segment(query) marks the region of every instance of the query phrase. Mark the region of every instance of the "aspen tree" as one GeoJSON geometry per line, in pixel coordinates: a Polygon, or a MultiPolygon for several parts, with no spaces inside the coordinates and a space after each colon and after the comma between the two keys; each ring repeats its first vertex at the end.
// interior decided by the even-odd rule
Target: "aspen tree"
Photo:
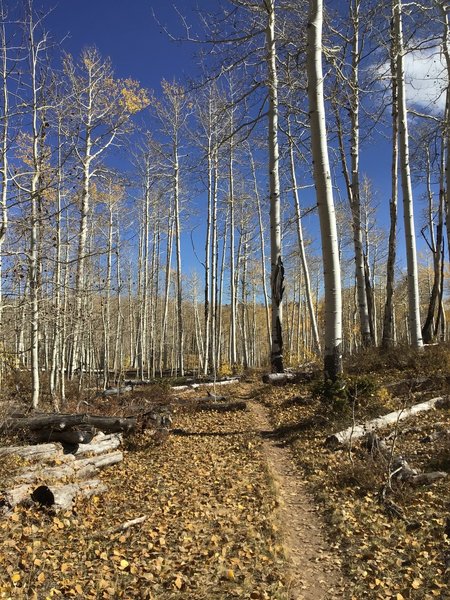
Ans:
{"type": "Polygon", "coordinates": [[[406,103],[406,92],[404,62],[405,49],[403,44],[402,21],[402,0],[393,0],[393,11],[394,31],[397,54],[396,72],[398,91],[400,170],[402,186],[404,219],[406,245],[408,292],[408,316],[411,345],[420,350],[423,346],[420,319],[420,307],[417,258],[415,234],[413,197],[411,181],[409,157],[408,113],[406,103]]]}
{"type": "MultiPolygon", "coordinates": [[[[3,249],[8,227],[8,201],[9,185],[10,181],[8,157],[10,142],[9,136],[10,114],[10,93],[9,88],[11,68],[9,62],[5,22],[7,17],[3,2],[0,2],[0,17],[1,21],[0,28],[0,75],[2,84],[1,99],[1,104],[2,118],[0,124],[0,169],[1,187],[0,210],[0,331],[3,337],[3,249]]],[[[3,359],[0,364],[0,384],[2,379],[3,363],[3,359]]],[[[0,340],[2,350],[4,349],[3,340],[0,340]]]]}
{"type": "Polygon", "coordinates": [[[264,300],[267,334],[269,349],[272,345],[272,338],[271,325],[270,310],[267,289],[266,262],[265,239],[260,196],[255,163],[252,151],[249,144],[247,144],[250,162],[252,177],[254,194],[256,202],[258,221],[258,227],[260,246],[262,288],[264,300]]]}
{"type": "Polygon", "coordinates": [[[325,310],[325,328],[324,369],[325,377],[335,381],[342,371],[342,304],[339,254],[336,222],[328,154],[325,111],[323,94],[322,47],[323,0],[309,0],[309,10],[307,30],[307,64],[309,111],[311,127],[311,141],[317,201],[320,223],[324,272],[325,310]]]}
{"type": "Polygon", "coordinates": [[[180,162],[180,154],[184,131],[190,114],[191,104],[187,94],[183,87],[175,82],[171,83],[163,81],[161,85],[163,93],[162,101],[154,101],[152,108],[159,122],[161,132],[165,139],[162,149],[162,157],[166,164],[166,172],[170,182],[172,201],[173,229],[175,245],[176,275],[177,330],[177,368],[180,375],[184,375],[184,332],[183,309],[182,274],[181,243],[181,223],[180,219],[181,207],[180,162]]]}
{"type": "Polygon", "coordinates": [[[299,197],[295,166],[294,147],[294,141],[291,130],[290,117],[288,115],[287,122],[288,129],[287,132],[289,147],[290,171],[296,219],[297,238],[300,256],[301,267],[303,272],[306,300],[308,307],[310,322],[312,331],[314,352],[321,354],[321,347],[317,324],[312,297],[311,287],[308,263],[306,255],[301,216],[299,197]]]}
{"type": "Polygon", "coordinates": [[[278,85],[275,31],[275,0],[263,0],[264,7],[267,13],[266,38],[268,78],[267,84],[269,99],[268,122],[269,170],[270,186],[271,275],[272,327],[271,365],[273,372],[284,372],[283,357],[282,309],[282,301],[284,290],[284,269],[281,252],[281,220],[279,168],[278,127],[278,85]]]}
{"type": "Polygon", "coordinates": [[[391,196],[389,204],[390,221],[388,247],[388,255],[386,267],[386,295],[383,320],[382,347],[386,348],[394,346],[394,306],[393,302],[395,277],[396,244],[397,222],[398,186],[398,97],[397,68],[397,56],[396,39],[394,29],[394,22],[392,18],[391,24],[390,65],[391,84],[392,122],[391,145],[392,143],[391,160],[391,196]]]}
{"type": "Polygon", "coordinates": [[[148,103],[147,94],[133,80],[115,80],[110,62],[101,58],[97,50],[91,48],[83,51],[80,61],[77,65],[70,56],[66,57],[64,65],[69,84],[69,94],[73,102],[71,134],[74,138],[76,155],[81,173],[81,184],[79,208],[80,212],[78,238],[77,265],[75,291],[75,317],[72,347],[72,357],[69,376],[73,375],[74,370],[81,358],[81,343],[83,319],[83,304],[86,292],[86,269],[89,221],[91,210],[92,185],[97,173],[99,160],[110,147],[118,144],[121,135],[125,132],[131,116],[145,107],[148,103]]]}

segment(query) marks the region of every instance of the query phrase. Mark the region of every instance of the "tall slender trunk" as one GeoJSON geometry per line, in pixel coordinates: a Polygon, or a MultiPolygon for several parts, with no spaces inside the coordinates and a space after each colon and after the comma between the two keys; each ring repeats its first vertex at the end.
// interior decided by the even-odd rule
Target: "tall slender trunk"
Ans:
{"type": "Polygon", "coordinates": [[[321,347],[312,297],[308,261],[307,262],[301,219],[301,214],[297,182],[295,169],[294,148],[293,138],[291,132],[290,118],[288,115],[288,133],[290,164],[290,169],[292,188],[296,217],[297,235],[300,258],[304,278],[305,294],[308,308],[311,327],[313,336],[314,351],[320,355],[321,347]]]}
{"type": "Polygon", "coordinates": [[[270,349],[272,345],[271,319],[270,314],[270,310],[267,289],[266,260],[265,246],[264,229],[262,216],[261,203],[256,173],[256,169],[253,154],[249,146],[249,155],[252,172],[253,184],[258,217],[258,227],[260,246],[262,288],[264,300],[267,333],[268,345],[270,349]]]}
{"type": "Polygon", "coordinates": [[[423,344],[420,322],[420,305],[416,245],[414,219],[414,211],[409,159],[409,142],[406,99],[404,63],[404,54],[402,26],[402,0],[394,0],[394,22],[397,47],[397,76],[398,88],[400,157],[404,220],[406,244],[407,266],[409,326],[412,346],[418,349],[422,348],[423,344]]]}
{"type": "MultiPolygon", "coordinates": [[[[429,200],[429,217],[430,245],[433,256],[433,283],[430,295],[426,319],[422,329],[422,334],[424,343],[431,343],[439,327],[435,325],[435,315],[438,322],[441,317],[440,305],[439,301],[441,297],[440,289],[441,283],[441,262],[443,243],[444,215],[444,209],[445,199],[443,190],[444,180],[443,164],[441,164],[438,217],[438,222],[436,228],[436,236],[434,233],[433,208],[433,195],[431,187],[431,167],[428,147],[427,150],[427,192],[429,200]]],[[[442,140],[441,147],[441,155],[443,158],[444,145],[442,140]]]]}
{"type": "Polygon", "coordinates": [[[174,207],[175,229],[176,259],[176,263],[177,269],[176,273],[177,279],[177,326],[178,330],[177,351],[178,360],[177,361],[179,376],[184,376],[184,327],[182,305],[182,274],[181,251],[181,230],[180,226],[179,171],[178,140],[176,137],[174,145],[174,178],[173,182],[174,188],[174,207]]]}
{"type": "MultiPolygon", "coordinates": [[[[209,367],[210,343],[210,324],[211,318],[210,293],[210,276],[211,254],[211,219],[213,199],[213,171],[212,144],[211,135],[209,131],[208,138],[207,163],[208,175],[207,202],[207,218],[206,229],[205,252],[204,296],[204,334],[203,357],[203,374],[207,375],[209,367]]],[[[209,102],[209,115],[211,121],[211,99],[209,102]]]]}
{"type": "Polygon", "coordinates": [[[166,264],[165,281],[164,300],[161,331],[160,346],[160,375],[167,367],[167,329],[168,319],[169,301],[171,278],[171,270],[172,254],[173,240],[174,220],[171,207],[169,207],[167,236],[166,247],[166,264]]]}
{"type": "Polygon", "coordinates": [[[58,366],[61,361],[60,348],[61,324],[61,278],[62,244],[62,230],[61,226],[62,216],[62,183],[63,175],[62,152],[61,120],[58,121],[58,147],[57,200],[55,224],[55,248],[56,246],[55,255],[54,288],[53,294],[54,298],[54,321],[53,332],[51,369],[49,381],[50,385],[50,394],[53,400],[55,410],[59,410],[59,404],[57,396],[57,379],[60,372],[58,366]]]}
{"type": "Polygon", "coordinates": [[[444,25],[443,32],[442,42],[444,58],[445,58],[448,83],[446,93],[446,107],[445,114],[446,116],[444,128],[446,158],[445,173],[445,183],[446,197],[445,199],[446,207],[447,243],[449,256],[450,256],[450,125],[449,121],[450,111],[450,58],[449,37],[450,27],[449,29],[448,9],[446,3],[442,2],[440,6],[444,25]]]}
{"type": "Polygon", "coordinates": [[[390,219],[390,223],[388,249],[388,255],[386,269],[386,294],[383,321],[382,347],[387,348],[394,346],[395,341],[394,328],[394,306],[393,299],[394,295],[395,273],[396,248],[397,213],[398,191],[398,94],[397,71],[397,55],[396,42],[393,22],[392,20],[391,35],[390,63],[392,94],[392,147],[391,180],[390,219]]]}
{"type": "Polygon", "coordinates": [[[342,309],[341,280],[336,222],[328,154],[325,112],[323,93],[322,54],[323,0],[309,0],[309,9],[307,39],[307,64],[309,111],[311,126],[311,140],[317,201],[320,223],[324,272],[325,306],[325,332],[324,369],[325,377],[335,381],[342,371],[342,309]]]}
{"type": "Polygon", "coordinates": [[[30,235],[29,266],[29,281],[31,310],[30,323],[31,374],[32,378],[32,407],[36,409],[39,403],[40,391],[39,339],[40,327],[39,294],[39,266],[38,262],[39,254],[38,248],[39,238],[39,206],[41,190],[41,176],[42,162],[40,152],[40,138],[38,92],[40,85],[37,80],[38,72],[38,46],[34,38],[34,24],[30,13],[29,30],[29,35],[31,70],[32,116],[32,138],[33,142],[32,149],[33,171],[31,181],[30,194],[31,212],[30,235]]]}
{"type": "MultiPolygon", "coordinates": [[[[231,105],[230,122],[229,164],[229,204],[230,226],[230,305],[231,311],[230,334],[230,361],[232,369],[235,369],[237,361],[237,331],[236,324],[237,320],[236,281],[235,258],[235,208],[234,185],[234,142],[233,138],[234,118],[234,107],[231,105]]],[[[233,102],[233,95],[231,92],[231,102],[233,102]]]]}
{"type": "Polygon", "coordinates": [[[269,168],[270,190],[271,271],[271,302],[272,332],[271,365],[273,372],[284,372],[283,357],[282,310],[282,301],[284,290],[284,269],[281,251],[281,220],[279,168],[278,127],[278,87],[276,46],[275,39],[275,0],[268,0],[265,4],[267,12],[266,38],[268,77],[267,85],[269,98],[268,125],[269,168]]]}

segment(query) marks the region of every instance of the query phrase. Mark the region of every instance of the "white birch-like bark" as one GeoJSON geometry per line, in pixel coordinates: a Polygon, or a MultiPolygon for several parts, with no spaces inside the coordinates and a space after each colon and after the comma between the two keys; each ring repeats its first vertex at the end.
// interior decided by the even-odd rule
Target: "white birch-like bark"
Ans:
{"type": "Polygon", "coordinates": [[[328,153],[323,87],[322,60],[322,40],[323,0],[309,0],[309,8],[307,38],[307,64],[309,111],[311,127],[311,140],[317,201],[320,223],[324,272],[325,304],[325,333],[324,366],[325,377],[335,380],[342,371],[342,304],[339,253],[335,213],[328,153]]]}
{"type": "Polygon", "coordinates": [[[271,303],[272,331],[271,366],[273,372],[284,372],[283,362],[282,301],[284,290],[284,269],[281,252],[281,220],[279,168],[278,127],[278,90],[277,61],[275,35],[275,0],[265,0],[265,7],[267,11],[266,38],[267,60],[268,79],[267,83],[269,99],[268,124],[269,169],[270,187],[271,277],[271,303]]]}
{"type": "MultiPolygon", "coordinates": [[[[237,361],[237,309],[236,282],[235,253],[235,208],[234,185],[234,142],[233,138],[234,120],[234,107],[232,103],[230,111],[230,129],[229,152],[229,197],[230,241],[230,311],[230,362],[232,369],[235,369],[237,361]]],[[[231,90],[230,99],[233,104],[233,94],[231,90]]]]}
{"type": "Polygon", "coordinates": [[[178,132],[175,132],[174,149],[173,147],[174,159],[174,167],[173,180],[175,231],[176,259],[177,295],[177,332],[178,336],[177,343],[177,368],[180,376],[184,376],[184,325],[182,305],[182,272],[181,249],[180,205],[179,170],[179,159],[178,136],[178,132]]]}
{"type": "Polygon", "coordinates": [[[301,264],[304,280],[306,302],[307,302],[312,333],[313,337],[314,352],[321,354],[321,347],[314,307],[312,296],[308,263],[306,255],[301,218],[301,213],[295,167],[294,148],[293,138],[291,132],[290,118],[288,116],[288,136],[290,164],[290,170],[293,196],[296,218],[297,237],[301,264]]]}
{"type": "Polygon", "coordinates": [[[38,205],[41,199],[40,179],[42,174],[42,162],[40,140],[39,94],[43,92],[40,88],[41,84],[38,80],[38,69],[40,49],[46,45],[43,41],[37,42],[35,38],[35,25],[30,4],[30,10],[28,27],[29,41],[31,86],[32,154],[32,173],[30,191],[31,214],[30,225],[29,274],[30,306],[30,345],[32,389],[32,407],[37,408],[40,396],[39,334],[40,329],[39,292],[39,266],[38,262],[39,226],[39,212],[38,205]]]}
{"type": "Polygon", "coordinates": [[[62,150],[61,120],[59,117],[58,126],[58,153],[57,176],[57,200],[55,220],[55,263],[53,291],[54,301],[54,318],[52,348],[51,370],[49,380],[50,394],[53,400],[54,410],[59,411],[59,401],[57,395],[57,389],[58,377],[60,373],[59,365],[61,361],[61,345],[60,340],[62,323],[61,288],[62,252],[62,212],[63,192],[62,188],[63,176],[62,150]]]}
{"type": "Polygon", "coordinates": [[[420,319],[420,304],[418,278],[418,271],[415,232],[413,198],[409,159],[408,113],[406,103],[406,92],[404,62],[404,56],[405,52],[403,44],[402,21],[402,0],[394,0],[394,26],[397,48],[397,75],[398,91],[400,168],[402,185],[403,205],[407,262],[408,300],[408,316],[411,345],[418,349],[423,348],[420,319]]]}
{"type": "Polygon", "coordinates": [[[171,208],[169,205],[168,224],[167,230],[166,251],[165,280],[164,297],[160,344],[160,373],[162,377],[163,372],[167,367],[167,356],[168,352],[167,343],[168,316],[169,306],[169,299],[171,279],[171,267],[173,242],[174,220],[171,208]]]}
{"type": "Polygon", "coordinates": [[[258,226],[260,245],[261,268],[262,286],[264,301],[267,332],[268,345],[270,349],[272,345],[271,319],[268,295],[267,290],[266,259],[265,244],[264,229],[262,215],[261,202],[257,180],[255,163],[252,151],[249,145],[249,156],[252,173],[253,187],[255,196],[258,219],[258,226]]]}
{"type": "MultiPolygon", "coordinates": [[[[2,84],[2,110],[3,114],[0,124],[0,134],[1,138],[0,161],[1,192],[0,207],[0,332],[3,332],[3,249],[8,227],[8,198],[9,180],[8,167],[9,127],[9,119],[8,58],[7,44],[5,23],[6,15],[1,4],[0,9],[0,17],[2,21],[0,29],[0,41],[1,51],[0,64],[2,84]]],[[[3,359],[0,364],[0,384],[3,376],[3,359]]]]}
{"type": "Polygon", "coordinates": [[[394,295],[396,250],[397,216],[398,194],[398,145],[399,141],[398,130],[398,93],[397,70],[397,57],[396,38],[392,21],[391,32],[390,65],[392,93],[392,147],[391,180],[390,217],[390,223],[388,247],[388,255],[386,267],[386,294],[383,319],[382,347],[387,348],[394,346],[395,342],[395,330],[394,307],[393,299],[394,295]]]}
{"type": "Polygon", "coordinates": [[[446,160],[445,171],[445,190],[446,217],[447,239],[448,251],[450,256],[450,125],[449,121],[450,115],[450,59],[449,36],[450,31],[448,13],[448,3],[440,1],[439,4],[441,10],[443,21],[443,30],[442,45],[446,66],[448,84],[446,92],[446,102],[444,131],[446,160]]]}
{"type": "Polygon", "coordinates": [[[210,325],[211,317],[210,294],[210,279],[211,257],[211,219],[213,199],[213,156],[212,158],[213,149],[212,134],[209,127],[212,119],[212,100],[209,96],[208,103],[208,129],[207,134],[208,138],[207,145],[207,164],[208,174],[207,197],[207,217],[205,247],[204,302],[204,335],[203,358],[203,375],[208,374],[210,353],[210,325]]]}

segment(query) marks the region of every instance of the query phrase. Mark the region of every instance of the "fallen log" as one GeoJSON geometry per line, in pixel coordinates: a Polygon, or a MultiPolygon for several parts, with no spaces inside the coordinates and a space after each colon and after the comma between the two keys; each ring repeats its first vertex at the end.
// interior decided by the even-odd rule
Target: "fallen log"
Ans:
{"type": "Polygon", "coordinates": [[[61,458],[73,454],[77,457],[89,454],[104,454],[118,448],[122,442],[122,434],[106,434],[99,432],[92,440],[90,444],[77,445],[69,451],[65,450],[60,443],[55,443],[20,446],[12,446],[0,448],[0,457],[3,456],[14,454],[28,460],[35,461],[41,461],[51,459],[57,457],[61,458]]]}
{"type": "Polygon", "coordinates": [[[91,427],[87,430],[78,430],[56,431],[52,429],[43,429],[33,433],[31,437],[32,441],[39,443],[40,442],[60,442],[64,444],[86,444],[91,442],[95,434],[95,428],[91,427]]]}
{"type": "Polygon", "coordinates": [[[143,516],[128,521],[123,523],[122,524],[115,527],[111,528],[106,531],[105,531],[103,535],[112,535],[112,534],[128,530],[130,528],[140,524],[144,522],[147,518],[147,516],[143,516]]]}
{"type": "Polygon", "coordinates": [[[134,386],[130,385],[124,385],[126,386],[119,387],[109,388],[105,390],[100,394],[104,397],[105,397],[124,394],[132,391],[134,386]]]}
{"type": "Polygon", "coordinates": [[[29,460],[45,460],[61,454],[63,453],[63,449],[61,445],[57,443],[51,443],[47,444],[43,444],[24,446],[18,446],[0,447],[0,457],[13,454],[29,460]]]}
{"type": "Polygon", "coordinates": [[[287,372],[289,373],[267,373],[262,376],[263,383],[274,384],[282,384],[290,382],[295,379],[295,374],[287,372]]]}
{"type": "Polygon", "coordinates": [[[52,486],[42,485],[31,492],[31,499],[39,505],[49,507],[56,511],[72,509],[76,497],[79,496],[88,498],[94,494],[98,494],[107,490],[106,485],[98,479],[93,479],[80,482],[63,485],[58,485],[52,486]]]}
{"type": "Polygon", "coordinates": [[[82,426],[90,426],[101,431],[110,433],[129,432],[133,430],[136,426],[136,417],[130,417],[127,418],[115,417],[93,416],[88,414],[48,414],[22,418],[6,418],[0,430],[7,430],[14,431],[25,430],[36,431],[50,428],[54,431],[63,431],[82,426]]]}
{"type": "Polygon", "coordinates": [[[16,506],[24,502],[30,498],[30,483],[25,483],[6,490],[0,491],[0,513],[4,514],[11,510],[16,506]]]}
{"type": "Polygon", "coordinates": [[[211,387],[227,385],[238,383],[241,379],[237,377],[232,379],[221,380],[214,382],[203,382],[193,383],[185,385],[172,386],[172,390],[176,391],[180,391],[188,389],[196,389],[199,387],[211,387]]]}
{"type": "Polygon", "coordinates": [[[202,411],[230,412],[242,410],[246,410],[247,406],[246,402],[242,401],[235,401],[233,402],[202,402],[197,405],[197,410],[202,411]]]}
{"type": "Polygon", "coordinates": [[[190,402],[206,403],[211,402],[218,402],[226,401],[226,398],[222,396],[218,396],[214,395],[212,396],[204,396],[192,398],[188,398],[187,401],[190,402]]]}
{"type": "Polygon", "coordinates": [[[385,441],[379,438],[376,433],[371,432],[366,435],[365,443],[366,447],[372,452],[377,451],[390,465],[390,479],[394,478],[398,481],[402,481],[414,486],[423,485],[429,485],[438,480],[447,477],[447,473],[439,471],[421,473],[416,469],[410,466],[404,457],[392,455],[392,449],[387,445],[385,441]]]}
{"type": "Polygon", "coordinates": [[[100,431],[93,439],[90,444],[84,444],[77,447],[74,453],[77,458],[84,455],[92,453],[93,454],[104,454],[116,449],[122,444],[122,434],[104,434],[100,431]]]}
{"type": "Polygon", "coordinates": [[[123,453],[118,451],[107,454],[103,454],[82,459],[75,460],[74,456],[71,461],[64,464],[51,467],[44,465],[39,465],[26,469],[14,476],[14,483],[34,483],[38,481],[47,481],[77,478],[84,479],[96,475],[99,469],[116,464],[123,460],[123,453]]]}
{"type": "Polygon", "coordinates": [[[442,397],[438,397],[415,405],[409,408],[404,408],[400,410],[389,413],[360,425],[355,425],[327,437],[325,441],[325,445],[330,448],[336,448],[349,443],[362,437],[368,433],[393,424],[406,419],[419,413],[428,411],[441,406],[442,397]]]}

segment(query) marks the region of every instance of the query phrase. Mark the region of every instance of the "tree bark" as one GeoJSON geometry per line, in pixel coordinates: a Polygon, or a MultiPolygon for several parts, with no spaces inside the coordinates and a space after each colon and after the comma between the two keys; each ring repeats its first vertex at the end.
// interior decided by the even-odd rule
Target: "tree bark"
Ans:
{"type": "Polygon", "coordinates": [[[402,189],[407,261],[408,299],[408,320],[412,346],[418,349],[423,348],[420,319],[420,306],[416,244],[414,221],[414,211],[409,159],[409,142],[406,100],[404,62],[404,54],[402,26],[402,0],[394,0],[394,21],[397,50],[397,79],[398,89],[400,156],[402,189]]]}
{"type": "Polygon", "coordinates": [[[275,35],[275,0],[268,0],[265,4],[267,12],[266,39],[268,75],[268,82],[267,82],[269,98],[268,125],[269,167],[270,185],[270,228],[271,250],[271,326],[272,332],[271,365],[273,372],[284,372],[283,360],[282,305],[284,290],[284,269],[281,252],[281,220],[279,168],[278,127],[278,89],[277,62],[275,35]]]}
{"type": "Polygon", "coordinates": [[[311,128],[311,140],[314,168],[314,176],[319,214],[321,233],[324,270],[325,304],[325,330],[324,371],[325,377],[335,381],[342,371],[342,305],[339,255],[336,222],[328,154],[323,88],[322,61],[322,38],[323,4],[322,0],[309,0],[307,64],[309,109],[311,128]]]}

